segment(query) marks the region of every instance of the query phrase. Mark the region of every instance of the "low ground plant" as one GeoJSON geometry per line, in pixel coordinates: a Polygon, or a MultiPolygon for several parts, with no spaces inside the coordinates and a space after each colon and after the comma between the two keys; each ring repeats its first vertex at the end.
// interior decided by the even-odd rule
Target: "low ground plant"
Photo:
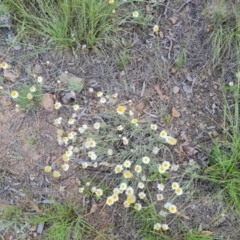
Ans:
{"type": "MultiPolygon", "coordinates": [[[[86,171],[89,169],[100,168],[103,172],[100,180],[96,182],[90,180],[85,182],[79,189],[79,193],[89,197],[89,191],[96,200],[101,200],[106,201],[106,205],[111,208],[117,201],[121,203],[122,207],[134,212],[139,212],[140,216],[145,212],[149,214],[149,207],[154,210],[155,217],[149,223],[152,232],[167,231],[170,227],[166,221],[166,216],[178,213],[177,198],[183,194],[183,190],[179,183],[170,179],[170,173],[178,169],[171,158],[171,152],[169,146],[175,146],[177,141],[174,137],[170,136],[164,129],[160,129],[156,123],[146,123],[141,121],[136,115],[133,110],[133,105],[131,101],[127,101],[123,104],[116,105],[114,102],[118,101],[118,94],[105,95],[100,91],[96,93],[94,98],[98,100],[103,112],[93,117],[91,121],[80,124],[77,119],[78,113],[82,108],[78,105],[72,105],[72,114],[67,118],[63,116],[58,117],[54,122],[57,128],[57,139],[58,143],[68,149],[55,164],[54,166],[49,165],[44,167],[46,174],[52,174],[53,178],[57,178],[64,176],[65,172],[76,165],[80,165],[82,169],[86,171]]],[[[56,110],[66,107],[61,103],[57,101],[54,106],[56,110]]],[[[94,89],[89,89],[92,95],[94,89]]]]}
{"type": "Polygon", "coordinates": [[[223,89],[224,98],[223,113],[224,113],[222,129],[224,134],[221,137],[214,141],[214,146],[210,155],[210,161],[209,165],[205,170],[205,176],[211,181],[213,185],[221,187],[217,195],[219,198],[224,198],[226,203],[228,203],[230,207],[234,206],[235,209],[237,209],[236,213],[239,213],[240,207],[240,192],[239,188],[240,180],[240,151],[239,112],[240,76],[238,72],[236,83],[230,83],[231,86],[228,86],[223,89]],[[232,99],[232,105],[229,101],[229,95],[232,99]]]}
{"type": "Polygon", "coordinates": [[[112,40],[114,35],[116,34],[117,26],[119,22],[118,18],[118,14],[115,14],[115,9],[118,8],[120,1],[116,0],[115,1],[95,0],[55,0],[57,1],[48,0],[32,1],[30,2],[25,0],[17,3],[15,0],[8,0],[4,2],[13,13],[14,19],[18,25],[22,25],[25,34],[36,35],[47,38],[49,43],[59,48],[66,47],[86,47],[91,48],[101,41],[106,40],[112,40]]]}
{"type": "Polygon", "coordinates": [[[218,66],[226,54],[230,58],[239,57],[240,41],[240,19],[239,15],[240,9],[238,5],[234,5],[232,1],[221,0],[216,6],[213,12],[213,30],[211,34],[210,38],[212,45],[213,60],[214,67],[218,66]]]}
{"type": "Polygon", "coordinates": [[[102,239],[101,236],[94,227],[85,220],[84,213],[79,212],[78,207],[68,203],[62,204],[55,202],[47,207],[43,208],[45,209],[41,213],[35,214],[29,214],[29,222],[34,225],[37,225],[43,223],[48,226],[44,232],[44,239],[54,240],[77,239],[75,240],[87,239],[87,236],[92,235],[98,235],[99,239],[102,239]]]}
{"type": "MultiPolygon", "coordinates": [[[[41,85],[44,79],[40,76],[33,76],[35,77],[34,81],[32,85],[26,84],[28,83],[23,83],[17,86],[16,89],[12,90],[10,93],[11,98],[15,100],[17,104],[16,106],[16,110],[22,109],[29,110],[34,108],[38,106],[42,99],[42,87],[41,85]]],[[[0,68],[4,69],[8,69],[9,67],[8,63],[4,62],[0,63],[0,68]]]]}
{"type": "Polygon", "coordinates": [[[29,212],[22,208],[18,206],[11,205],[7,206],[0,206],[0,230],[3,234],[3,236],[9,231],[13,231],[16,235],[16,237],[27,238],[28,232],[31,227],[37,226],[40,224],[44,224],[44,230],[43,239],[56,240],[76,239],[77,240],[87,239],[87,236],[98,236],[98,239],[104,239],[104,236],[99,232],[90,224],[86,221],[84,213],[80,213],[77,207],[72,204],[64,203],[66,204],[60,204],[55,201],[51,201],[53,202],[49,205],[42,206],[41,212],[29,212]]]}

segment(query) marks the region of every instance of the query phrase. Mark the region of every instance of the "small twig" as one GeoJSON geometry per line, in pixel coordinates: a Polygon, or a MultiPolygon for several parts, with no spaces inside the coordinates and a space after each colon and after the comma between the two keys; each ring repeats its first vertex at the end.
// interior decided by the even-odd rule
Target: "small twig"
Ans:
{"type": "Polygon", "coordinates": [[[186,2],[181,5],[181,6],[177,11],[177,12],[181,11],[184,6],[192,1],[193,0],[187,0],[186,2]]]}
{"type": "Polygon", "coordinates": [[[154,118],[159,118],[159,116],[152,114],[149,113],[145,110],[143,110],[144,113],[154,118]]]}

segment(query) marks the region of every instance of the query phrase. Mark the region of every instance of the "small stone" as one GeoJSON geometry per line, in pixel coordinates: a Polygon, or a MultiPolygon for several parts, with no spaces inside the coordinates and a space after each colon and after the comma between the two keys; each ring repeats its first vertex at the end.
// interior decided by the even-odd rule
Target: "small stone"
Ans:
{"type": "Polygon", "coordinates": [[[33,73],[37,74],[41,74],[43,71],[42,70],[42,66],[38,64],[36,64],[33,69],[33,73]]]}
{"type": "Polygon", "coordinates": [[[120,76],[124,76],[125,75],[125,71],[123,69],[120,73],[120,76]]]}
{"type": "Polygon", "coordinates": [[[180,89],[178,88],[180,87],[174,86],[172,91],[173,91],[174,94],[178,93],[180,89]]]}

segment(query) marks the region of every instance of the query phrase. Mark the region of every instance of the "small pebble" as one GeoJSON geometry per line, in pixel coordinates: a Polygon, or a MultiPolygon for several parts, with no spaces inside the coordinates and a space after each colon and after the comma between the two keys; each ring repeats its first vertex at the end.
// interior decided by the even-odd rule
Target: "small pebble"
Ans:
{"type": "Polygon", "coordinates": [[[174,86],[172,91],[173,91],[174,94],[178,93],[180,89],[178,88],[180,87],[174,86]]]}

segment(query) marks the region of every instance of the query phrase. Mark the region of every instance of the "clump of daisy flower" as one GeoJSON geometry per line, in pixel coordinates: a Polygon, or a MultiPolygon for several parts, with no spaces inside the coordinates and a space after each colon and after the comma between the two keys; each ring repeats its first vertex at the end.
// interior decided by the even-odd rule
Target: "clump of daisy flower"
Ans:
{"type": "Polygon", "coordinates": [[[165,208],[171,212],[172,213],[176,213],[177,211],[177,207],[173,204],[169,202],[168,202],[164,205],[164,209],[165,208]]]}
{"type": "Polygon", "coordinates": [[[73,125],[75,122],[75,120],[71,118],[68,120],[68,124],[71,125],[73,125]]]}
{"type": "Polygon", "coordinates": [[[115,202],[119,200],[119,198],[118,194],[113,194],[112,197],[114,201],[115,202]]]}
{"type": "Polygon", "coordinates": [[[69,167],[69,164],[64,164],[63,163],[62,168],[64,171],[68,171],[69,167]]]}
{"type": "Polygon", "coordinates": [[[62,156],[62,160],[65,162],[68,162],[70,160],[69,156],[68,158],[65,154],[62,156]]]}
{"type": "Polygon", "coordinates": [[[132,119],[131,122],[136,125],[137,125],[138,120],[136,119],[132,119]]]}
{"type": "Polygon", "coordinates": [[[95,127],[93,128],[97,130],[100,129],[100,123],[96,122],[97,123],[94,123],[93,127],[95,127]]]}
{"type": "Polygon", "coordinates": [[[121,173],[123,169],[122,165],[117,165],[114,170],[116,174],[117,173],[121,173]]]}
{"type": "Polygon", "coordinates": [[[176,195],[180,196],[181,194],[182,196],[183,192],[182,188],[178,187],[180,188],[175,189],[175,191],[176,195]]]}
{"type": "Polygon", "coordinates": [[[106,203],[109,207],[110,206],[113,205],[114,201],[113,197],[111,196],[107,198],[106,203]]]}
{"type": "Polygon", "coordinates": [[[160,132],[160,137],[161,137],[165,139],[167,136],[167,132],[163,130],[160,132]]]}
{"type": "Polygon", "coordinates": [[[161,194],[157,194],[156,197],[157,195],[157,200],[160,201],[164,199],[163,195],[161,194]]]}
{"type": "Polygon", "coordinates": [[[132,163],[130,162],[132,161],[126,160],[125,161],[123,164],[124,167],[126,168],[130,168],[132,163]]]}
{"type": "Polygon", "coordinates": [[[159,26],[158,25],[154,25],[153,30],[154,32],[158,32],[159,30],[159,26]]]}
{"type": "Polygon", "coordinates": [[[1,68],[6,69],[7,69],[9,65],[5,62],[2,62],[0,65],[1,68]]]}
{"type": "Polygon", "coordinates": [[[133,204],[132,203],[136,202],[136,197],[133,193],[132,195],[128,195],[126,200],[129,204],[133,204]]]}
{"type": "Polygon", "coordinates": [[[140,211],[142,209],[142,205],[140,203],[136,203],[134,206],[134,209],[138,211],[140,211]]]}
{"type": "Polygon", "coordinates": [[[76,111],[79,109],[79,105],[73,105],[73,110],[76,111]]]}
{"type": "Polygon", "coordinates": [[[133,174],[130,172],[132,171],[126,170],[123,172],[123,176],[125,179],[129,179],[133,177],[133,174]]]}
{"type": "Polygon", "coordinates": [[[119,190],[126,190],[127,186],[127,184],[125,183],[121,183],[119,188],[121,189],[119,190]]]}
{"type": "Polygon", "coordinates": [[[13,98],[17,98],[19,95],[20,94],[16,91],[12,91],[11,94],[12,99],[13,98]]]}
{"type": "Polygon", "coordinates": [[[174,189],[175,190],[179,188],[179,184],[177,182],[173,182],[171,186],[173,190],[174,189]]]}
{"type": "Polygon", "coordinates": [[[59,102],[57,102],[54,104],[54,108],[57,110],[63,105],[59,102]]]}
{"type": "Polygon", "coordinates": [[[138,195],[140,199],[144,199],[146,196],[147,195],[143,192],[139,192],[139,194],[138,195]]]}
{"type": "Polygon", "coordinates": [[[139,15],[138,11],[134,11],[133,13],[133,17],[137,18],[139,15]]]}
{"type": "Polygon", "coordinates": [[[60,125],[62,121],[62,117],[60,117],[56,119],[55,118],[54,123],[56,125],[60,125]]]}
{"type": "Polygon", "coordinates": [[[114,0],[109,0],[109,4],[113,4],[114,2],[114,0]]]}
{"type": "Polygon", "coordinates": [[[156,231],[160,231],[162,226],[160,223],[155,223],[153,229],[156,231]]]}
{"type": "Polygon", "coordinates": [[[110,156],[114,155],[113,154],[113,150],[112,149],[108,149],[107,154],[110,156]]]}
{"type": "Polygon", "coordinates": [[[165,139],[168,144],[172,145],[176,145],[177,144],[177,140],[174,138],[170,136],[167,136],[165,139]]]}
{"type": "Polygon", "coordinates": [[[162,226],[161,226],[163,231],[167,231],[169,228],[167,224],[162,224],[162,226]]]}
{"type": "Polygon", "coordinates": [[[82,168],[85,169],[88,167],[88,163],[87,162],[83,162],[85,163],[82,163],[82,168]]]}
{"type": "Polygon", "coordinates": [[[29,92],[36,92],[36,87],[35,86],[31,86],[29,90],[31,91],[29,92]]]}
{"type": "Polygon", "coordinates": [[[105,97],[101,97],[100,99],[100,103],[104,104],[105,102],[106,104],[106,100],[107,101],[105,97]]]}
{"type": "Polygon", "coordinates": [[[143,170],[142,169],[141,165],[136,165],[134,168],[134,170],[138,173],[139,173],[143,170]]]}
{"type": "Polygon", "coordinates": [[[143,189],[145,187],[144,183],[140,182],[138,184],[138,188],[143,189]]]}
{"type": "Polygon", "coordinates": [[[134,189],[133,188],[129,186],[129,187],[126,188],[126,195],[132,195],[134,193],[134,189]]]}
{"type": "Polygon", "coordinates": [[[51,168],[52,170],[51,166],[45,166],[44,171],[47,173],[51,172],[51,168]]]}
{"type": "Polygon", "coordinates": [[[157,125],[155,124],[151,124],[151,129],[153,130],[157,130],[157,125]]]}
{"type": "Polygon", "coordinates": [[[98,91],[97,94],[98,97],[102,97],[103,95],[104,94],[100,91],[98,91]]]}
{"type": "Polygon", "coordinates": [[[60,177],[61,175],[59,171],[54,171],[53,173],[53,177],[56,178],[60,177]]]}
{"type": "Polygon", "coordinates": [[[117,130],[120,131],[124,130],[123,129],[123,127],[124,126],[121,125],[117,126],[117,130]]]}
{"type": "Polygon", "coordinates": [[[160,191],[163,191],[165,187],[164,184],[158,184],[157,187],[160,191]]]}
{"type": "Polygon", "coordinates": [[[158,168],[160,174],[161,172],[161,174],[165,173],[166,169],[160,164],[158,168]]]}
{"type": "Polygon", "coordinates": [[[126,137],[124,137],[122,138],[123,142],[124,145],[128,145],[129,141],[126,137]]]}
{"type": "Polygon", "coordinates": [[[162,167],[164,167],[167,171],[169,169],[171,164],[167,161],[165,161],[162,163],[162,167]]]}
{"type": "Polygon", "coordinates": [[[123,115],[126,110],[126,107],[125,106],[121,106],[121,105],[117,107],[117,113],[121,115],[122,113],[123,115]]]}
{"type": "Polygon", "coordinates": [[[146,156],[142,158],[142,162],[145,164],[149,164],[150,160],[150,158],[146,156]]]}
{"type": "Polygon", "coordinates": [[[43,79],[40,75],[37,79],[38,83],[42,83],[43,81],[43,79]]]}

